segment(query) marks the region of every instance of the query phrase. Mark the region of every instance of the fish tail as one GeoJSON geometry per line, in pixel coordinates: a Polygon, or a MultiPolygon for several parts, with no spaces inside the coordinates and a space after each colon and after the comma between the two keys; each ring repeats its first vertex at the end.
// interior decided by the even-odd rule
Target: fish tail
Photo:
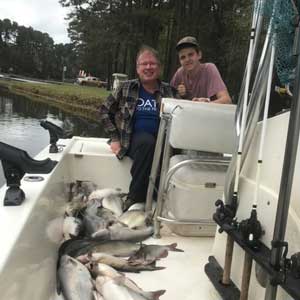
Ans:
{"type": "Polygon", "coordinates": [[[150,265],[146,265],[142,267],[142,270],[149,271],[156,271],[165,269],[167,267],[157,266],[150,265]]]}
{"type": "Polygon", "coordinates": [[[177,248],[177,243],[172,243],[174,244],[171,244],[167,246],[170,251],[179,252],[184,252],[184,250],[177,248]]]}

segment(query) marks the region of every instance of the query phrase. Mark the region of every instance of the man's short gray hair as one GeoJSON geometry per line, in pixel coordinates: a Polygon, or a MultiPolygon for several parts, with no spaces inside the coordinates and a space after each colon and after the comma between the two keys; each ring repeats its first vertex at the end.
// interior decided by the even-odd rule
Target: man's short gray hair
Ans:
{"type": "Polygon", "coordinates": [[[136,58],[136,62],[137,62],[140,56],[145,52],[149,52],[155,57],[159,64],[161,64],[158,51],[151,47],[146,45],[142,45],[137,54],[136,58]]]}

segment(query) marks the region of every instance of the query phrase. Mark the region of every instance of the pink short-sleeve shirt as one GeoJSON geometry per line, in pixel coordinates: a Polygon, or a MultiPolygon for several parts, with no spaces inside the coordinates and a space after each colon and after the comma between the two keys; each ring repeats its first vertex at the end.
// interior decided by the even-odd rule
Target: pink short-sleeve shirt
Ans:
{"type": "Polygon", "coordinates": [[[227,90],[226,86],[222,79],[220,74],[216,66],[212,63],[201,63],[198,68],[194,71],[192,76],[187,74],[181,66],[174,75],[171,81],[172,86],[177,89],[179,84],[184,83],[187,90],[187,99],[191,99],[197,97],[211,98],[219,92],[227,90]]]}

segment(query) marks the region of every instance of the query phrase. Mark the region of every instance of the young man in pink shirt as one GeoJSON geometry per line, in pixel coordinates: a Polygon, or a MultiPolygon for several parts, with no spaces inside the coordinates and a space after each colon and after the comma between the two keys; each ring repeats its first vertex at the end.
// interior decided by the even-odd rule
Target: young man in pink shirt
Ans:
{"type": "Polygon", "coordinates": [[[201,63],[202,54],[199,48],[196,38],[190,36],[186,36],[177,43],[176,48],[181,66],[174,75],[171,81],[171,86],[177,89],[179,94],[182,99],[187,99],[200,102],[211,102],[225,104],[231,103],[231,99],[226,87],[216,66],[212,63],[201,63]]]}

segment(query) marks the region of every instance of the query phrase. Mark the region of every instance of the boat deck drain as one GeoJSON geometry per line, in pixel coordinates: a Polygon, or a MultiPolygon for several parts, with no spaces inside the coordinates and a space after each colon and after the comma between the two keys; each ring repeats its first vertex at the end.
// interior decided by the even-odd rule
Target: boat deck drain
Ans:
{"type": "Polygon", "coordinates": [[[44,180],[44,177],[40,176],[25,176],[24,179],[25,181],[32,182],[39,182],[44,180]]]}

